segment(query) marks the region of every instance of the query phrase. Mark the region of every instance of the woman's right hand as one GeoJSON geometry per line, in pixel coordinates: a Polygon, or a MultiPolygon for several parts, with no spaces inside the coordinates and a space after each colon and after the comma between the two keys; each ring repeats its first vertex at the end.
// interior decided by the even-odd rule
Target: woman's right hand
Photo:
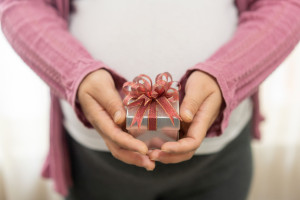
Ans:
{"type": "Polygon", "coordinates": [[[147,155],[148,149],[146,145],[141,141],[136,139],[132,136],[122,130],[121,126],[123,126],[125,122],[125,110],[120,96],[115,87],[115,85],[110,73],[104,69],[100,69],[87,75],[81,83],[78,90],[77,97],[84,113],[87,119],[102,137],[114,157],[128,164],[132,164],[137,166],[146,168],[148,170],[153,170],[155,167],[155,162],[150,160],[147,155]]]}

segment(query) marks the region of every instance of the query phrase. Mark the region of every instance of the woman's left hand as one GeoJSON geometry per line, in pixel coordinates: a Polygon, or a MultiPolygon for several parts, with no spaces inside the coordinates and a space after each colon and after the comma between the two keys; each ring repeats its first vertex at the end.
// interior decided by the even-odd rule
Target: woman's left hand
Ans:
{"type": "Polygon", "coordinates": [[[207,131],[219,114],[223,98],[219,87],[215,79],[211,76],[201,71],[194,71],[188,78],[185,88],[185,96],[180,107],[180,115],[183,120],[181,128],[184,134],[182,138],[175,142],[167,142],[161,146],[161,150],[157,149],[149,152],[148,155],[151,160],[159,161],[163,163],[176,163],[191,159],[197,149],[206,135],[207,131]]]}

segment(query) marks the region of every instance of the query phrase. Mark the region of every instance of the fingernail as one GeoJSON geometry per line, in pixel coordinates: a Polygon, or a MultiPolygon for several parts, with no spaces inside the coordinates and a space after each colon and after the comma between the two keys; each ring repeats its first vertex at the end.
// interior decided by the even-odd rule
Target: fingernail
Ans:
{"type": "Polygon", "coordinates": [[[144,155],[147,155],[147,151],[145,150],[140,150],[140,153],[144,155]]]}
{"type": "Polygon", "coordinates": [[[150,158],[151,161],[158,161],[157,158],[150,158]]]}
{"type": "Polygon", "coordinates": [[[150,160],[154,161],[158,161],[158,155],[153,155],[155,156],[152,156],[151,155],[150,160]]]}
{"type": "Polygon", "coordinates": [[[170,153],[170,151],[169,150],[161,149],[161,151],[166,153],[170,153]]]}
{"type": "Polygon", "coordinates": [[[148,166],[147,168],[146,166],[146,170],[149,171],[153,171],[155,169],[153,168],[148,166]]]}
{"type": "Polygon", "coordinates": [[[139,151],[141,154],[146,155],[148,152],[148,148],[146,147],[144,148],[140,148],[139,151]]]}
{"type": "Polygon", "coordinates": [[[121,111],[117,111],[116,113],[115,111],[114,118],[114,122],[117,123],[121,117],[121,111]]]}
{"type": "Polygon", "coordinates": [[[188,119],[191,120],[193,119],[193,115],[191,111],[189,110],[185,110],[185,114],[188,119]]]}

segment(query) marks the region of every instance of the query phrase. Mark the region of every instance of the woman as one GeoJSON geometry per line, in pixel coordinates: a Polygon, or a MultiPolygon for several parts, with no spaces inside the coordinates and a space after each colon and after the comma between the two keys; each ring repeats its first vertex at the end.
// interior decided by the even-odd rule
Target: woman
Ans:
{"type": "MultiPolygon", "coordinates": [[[[199,63],[186,67],[188,62],[196,62],[191,55],[196,49],[186,49],[187,55],[179,54],[185,62],[179,69],[166,64],[167,70],[179,77],[182,86],[180,114],[184,121],[183,128],[186,136],[175,143],[167,143],[161,147],[163,151],[157,150],[150,152],[145,145],[121,130],[125,119],[125,111],[122,105],[120,90],[124,82],[134,76],[144,72],[148,68],[138,69],[138,59],[133,60],[131,65],[142,72],[132,73],[121,66],[122,60],[121,53],[117,54],[117,45],[113,43],[119,37],[108,37],[106,29],[121,27],[121,21],[100,26],[98,33],[103,33],[102,37],[93,36],[93,32],[87,32],[90,36],[82,36],[78,24],[81,11],[85,9],[84,2],[77,1],[78,12],[73,15],[75,20],[71,21],[69,33],[66,21],[69,15],[69,1],[1,1],[1,20],[3,31],[12,45],[28,65],[47,82],[51,89],[51,139],[49,155],[42,175],[54,178],[57,191],[65,195],[69,192],[68,199],[83,198],[87,199],[106,198],[120,199],[129,198],[144,199],[171,198],[242,199],[246,198],[251,179],[251,157],[248,134],[250,130],[248,124],[252,109],[248,99],[252,97],[253,111],[254,137],[259,138],[258,123],[261,119],[258,109],[257,92],[258,86],[282,61],[298,42],[300,29],[299,20],[300,6],[298,0],[282,1],[261,0],[253,1],[235,1],[239,14],[234,18],[233,1],[211,4],[207,2],[187,1],[188,7],[177,19],[175,14],[183,4],[179,1],[146,1],[142,2],[130,1],[123,3],[115,1],[86,1],[99,9],[103,8],[98,14],[99,18],[112,17],[111,12],[115,12],[119,18],[134,19],[141,17],[141,21],[151,20],[151,14],[148,10],[149,6],[157,12],[154,16],[164,17],[168,23],[161,24],[159,19],[154,24],[158,27],[171,26],[194,8],[203,8],[204,16],[216,20],[212,25],[213,29],[198,37],[208,41],[209,45],[194,42],[195,37],[184,39],[174,32],[169,33],[166,38],[161,38],[154,26],[148,26],[149,30],[141,33],[138,38],[148,33],[157,43],[148,43],[150,50],[166,47],[158,42],[166,42],[169,37],[174,37],[173,43],[178,47],[186,41],[190,44],[199,44],[193,48],[203,48],[198,52],[208,52],[208,54],[199,56],[199,63]],[[90,133],[91,139],[96,131],[76,131],[80,125],[74,118],[66,103],[58,98],[67,100],[83,124],[88,127],[94,127],[100,135],[97,139],[103,143],[93,148],[93,144],[83,137],[90,133]],[[90,37],[99,44],[105,44],[100,39],[106,36],[112,42],[105,45],[93,47],[86,38],[90,37]],[[71,183],[67,146],[70,151],[72,167],[73,187],[69,190],[71,183]],[[208,139],[217,135],[221,142],[214,146],[214,140],[208,139]],[[228,21],[222,30],[212,31],[228,21]],[[114,193],[116,184],[123,189],[114,193]],[[213,45],[214,40],[220,37],[224,38],[213,45]],[[63,116],[66,130],[63,132],[63,116]],[[228,14],[223,19],[222,11],[228,14]],[[142,167],[152,172],[141,171],[142,167]],[[65,136],[69,144],[65,145],[65,136]],[[234,26],[238,19],[238,27],[234,26]],[[168,14],[174,17],[168,19],[168,14]],[[108,149],[117,160],[111,156],[108,149]]],[[[162,63],[171,62],[170,54],[162,55],[144,51],[145,40],[136,41],[133,36],[125,48],[142,46],[134,51],[128,51],[145,57],[152,55],[158,61],[149,64],[153,73],[160,69],[162,63]]],[[[126,27],[118,29],[121,37],[126,36],[126,27]]],[[[201,10],[197,10],[193,13],[200,21],[199,15],[201,10]]],[[[199,30],[202,26],[189,29],[202,34],[199,30]]],[[[204,26],[206,22],[202,20],[200,24],[204,26]]]]}

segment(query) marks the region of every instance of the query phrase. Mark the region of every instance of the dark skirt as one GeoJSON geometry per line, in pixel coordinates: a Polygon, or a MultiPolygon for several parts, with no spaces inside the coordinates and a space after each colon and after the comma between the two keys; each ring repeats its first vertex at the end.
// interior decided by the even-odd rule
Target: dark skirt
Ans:
{"type": "Polygon", "coordinates": [[[191,199],[212,200],[242,200],[247,198],[252,176],[252,155],[250,143],[251,141],[251,126],[249,122],[241,133],[221,151],[213,154],[205,155],[196,155],[190,160],[175,164],[163,164],[157,161],[155,171],[147,171],[143,168],[138,167],[126,164],[114,158],[109,152],[95,151],[82,146],[67,134],[70,153],[73,183],[73,187],[69,190],[69,194],[65,200],[97,200],[101,199],[106,200],[112,199],[113,200],[127,200],[181,199],[187,200],[191,199]]]}

